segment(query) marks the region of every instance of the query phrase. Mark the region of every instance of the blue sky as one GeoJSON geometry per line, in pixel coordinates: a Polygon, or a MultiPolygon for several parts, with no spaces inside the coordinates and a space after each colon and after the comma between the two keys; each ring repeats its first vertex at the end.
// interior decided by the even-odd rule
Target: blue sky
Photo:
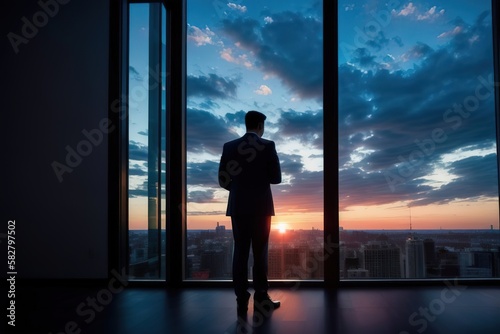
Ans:
{"type": "MultiPolygon", "coordinates": [[[[407,207],[411,204],[415,222],[427,227],[471,228],[498,223],[498,197],[496,151],[492,86],[492,47],[490,1],[369,1],[339,1],[339,146],[332,149],[339,151],[340,208],[341,224],[348,228],[404,228],[407,221],[407,207]],[[483,213],[474,216],[475,208],[483,213]],[[450,216],[461,214],[459,219],[450,216]]],[[[284,183],[273,187],[277,212],[276,221],[302,228],[322,227],[323,196],[322,133],[323,70],[322,1],[218,1],[188,0],[187,72],[188,228],[213,227],[216,221],[229,222],[224,216],[227,192],[218,187],[216,173],[223,143],[244,134],[243,117],[245,112],[252,109],[263,111],[268,117],[264,137],[276,141],[284,176],[284,183]]],[[[138,37],[142,28],[136,26],[138,37]]],[[[137,69],[142,66],[130,63],[137,69]]]]}

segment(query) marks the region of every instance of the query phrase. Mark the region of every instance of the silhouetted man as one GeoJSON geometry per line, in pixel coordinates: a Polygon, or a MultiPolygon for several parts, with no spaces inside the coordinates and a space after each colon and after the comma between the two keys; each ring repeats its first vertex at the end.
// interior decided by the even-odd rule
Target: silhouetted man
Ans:
{"type": "Polygon", "coordinates": [[[249,111],[245,116],[246,134],[238,139],[225,143],[219,167],[219,182],[220,186],[230,191],[229,196],[226,215],[231,217],[234,244],[233,265],[233,280],[237,303],[237,310],[238,316],[246,316],[250,296],[247,269],[250,247],[252,246],[254,261],[253,268],[254,312],[277,309],[280,305],[280,301],[272,301],[268,294],[268,245],[271,222],[271,216],[274,216],[274,206],[270,184],[277,184],[281,182],[281,172],[279,159],[273,141],[263,139],[265,115],[256,111],[249,111]]]}

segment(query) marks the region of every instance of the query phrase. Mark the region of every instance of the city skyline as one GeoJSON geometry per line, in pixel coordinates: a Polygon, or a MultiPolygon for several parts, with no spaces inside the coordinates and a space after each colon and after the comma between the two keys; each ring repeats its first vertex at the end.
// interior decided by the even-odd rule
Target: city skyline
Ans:
{"type": "MultiPolygon", "coordinates": [[[[443,277],[498,277],[500,273],[500,230],[426,231],[394,231],[340,231],[339,256],[339,267],[334,270],[339,270],[341,279],[421,279],[443,277]]],[[[270,233],[269,256],[269,279],[323,279],[325,270],[332,270],[324,267],[322,259],[324,250],[323,230],[290,230],[285,232],[274,230],[270,233]]],[[[233,244],[232,232],[222,225],[218,224],[209,230],[188,230],[186,236],[187,246],[185,252],[186,280],[231,279],[231,259],[233,244]]],[[[156,270],[157,256],[148,258],[148,230],[130,231],[131,247],[130,260],[131,270],[136,278],[146,277],[157,274],[156,270]]],[[[162,231],[162,262],[165,254],[166,231],[162,231]]],[[[251,273],[252,260],[251,256],[248,265],[251,273]]]]}

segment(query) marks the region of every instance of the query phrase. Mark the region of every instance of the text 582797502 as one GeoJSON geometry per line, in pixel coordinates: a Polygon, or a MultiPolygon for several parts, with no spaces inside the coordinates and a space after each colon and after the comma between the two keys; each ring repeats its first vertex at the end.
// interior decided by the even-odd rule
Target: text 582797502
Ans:
{"type": "Polygon", "coordinates": [[[17,273],[16,269],[15,236],[15,220],[8,220],[7,241],[7,260],[8,272],[7,270],[8,293],[7,295],[8,299],[7,316],[9,326],[15,326],[16,314],[15,294],[16,292],[16,277],[17,273]]]}

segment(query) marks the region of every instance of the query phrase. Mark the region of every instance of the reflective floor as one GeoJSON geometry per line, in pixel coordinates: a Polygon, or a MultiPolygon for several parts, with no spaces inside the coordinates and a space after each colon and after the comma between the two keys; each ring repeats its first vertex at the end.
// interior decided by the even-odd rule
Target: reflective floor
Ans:
{"type": "Polygon", "coordinates": [[[237,320],[234,294],[230,288],[188,288],[177,290],[168,290],[160,288],[123,288],[117,284],[100,287],[23,287],[18,290],[16,317],[16,328],[27,333],[146,333],[150,334],[163,333],[304,333],[309,334],[332,333],[354,334],[367,333],[455,333],[500,333],[500,288],[496,286],[467,286],[450,282],[439,286],[425,287],[367,288],[351,287],[329,290],[318,288],[273,288],[270,292],[271,298],[281,300],[282,306],[266,318],[253,316],[253,301],[250,302],[247,321],[237,320]]]}

